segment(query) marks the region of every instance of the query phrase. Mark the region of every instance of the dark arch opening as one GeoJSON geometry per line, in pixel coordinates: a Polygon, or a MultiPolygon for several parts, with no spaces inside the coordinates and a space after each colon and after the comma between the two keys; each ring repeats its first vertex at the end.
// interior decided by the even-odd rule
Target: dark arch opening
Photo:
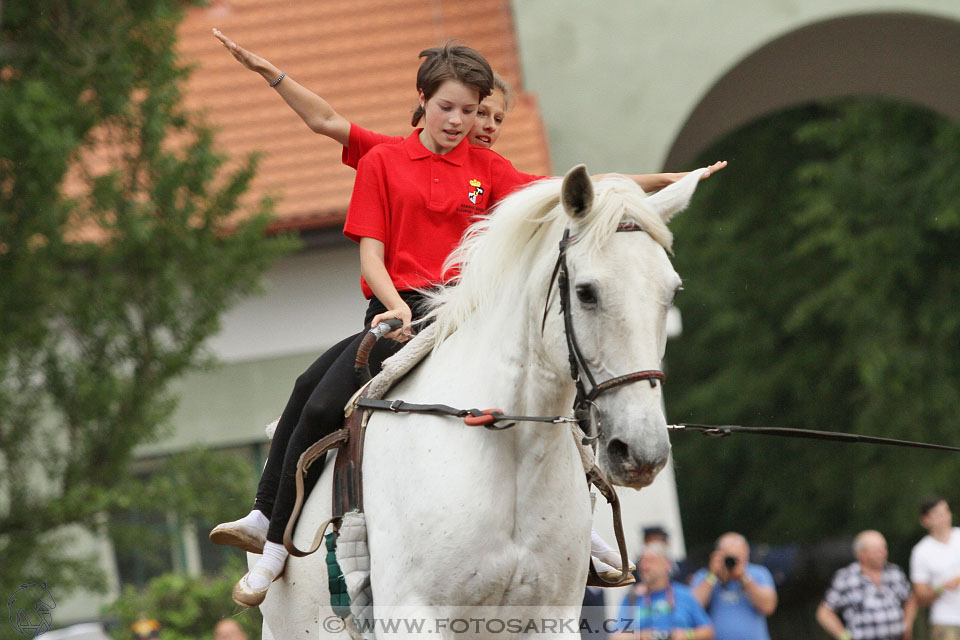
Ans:
{"type": "Polygon", "coordinates": [[[886,96],[919,104],[955,120],[960,119],[960,21],[931,16],[903,13],[883,13],[848,16],[811,24],[773,40],[748,56],[718,80],[696,107],[680,131],[665,161],[665,167],[684,167],[713,140],[760,116],[805,102],[854,95],[886,96]]]}

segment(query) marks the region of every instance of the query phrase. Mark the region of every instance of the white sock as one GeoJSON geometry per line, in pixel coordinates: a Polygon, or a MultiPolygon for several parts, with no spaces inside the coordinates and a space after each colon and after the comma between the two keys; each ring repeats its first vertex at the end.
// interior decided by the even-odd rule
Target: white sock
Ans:
{"type": "Polygon", "coordinates": [[[607,542],[603,540],[595,530],[591,530],[591,556],[599,562],[612,566],[611,568],[619,567],[622,561],[619,551],[611,547],[607,542]]]}
{"type": "Polygon", "coordinates": [[[600,560],[593,556],[592,560],[594,567],[598,572],[609,571],[614,571],[619,573],[620,569],[610,565],[600,560]]]}
{"type": "Polygon", "coordinates": [[[263,513],[263,512],[257,509],[254,509],[247,515],[236,522],[241,523],[261,529],[267,529],[269,526],[269,520],[263,513]]]}
{"type": "Polygon", "coordinates": [[[248,575],[247,583],[250,588],[254,590],[261,590],[267,587],[281,572],[288,554],[287,550],[283,545],[267,541],[264,546],[263,553],[256,563],[255,568],[264,572],[270,575],[264,575],[259,572],[254,573],[252,570],[248,575]]]}
{"type": "Polygon", "coordinates": [[[598,556],[606,552],[613,551],[613,548],[604,540],[601,537],[593,528],[591,531],[591,555],[598,556]]]}

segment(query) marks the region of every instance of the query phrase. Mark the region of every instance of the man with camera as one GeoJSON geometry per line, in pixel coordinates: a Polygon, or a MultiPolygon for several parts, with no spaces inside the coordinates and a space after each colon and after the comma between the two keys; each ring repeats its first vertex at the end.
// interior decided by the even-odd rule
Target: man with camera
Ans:
{"type": "Polygon", "coordinates": [[[682,584],[671,582],[670,577],[673,562],[666,543],[658,541],[645,546],[638,564],[641,579],[626,597],[621,605],[617,620],[618,631],[610,640],[713,640],[714,632],[709,618],[698,601],[691,594],[689,588],[682,584]]]}
{"type": "Polygon", "coordinates": [[[766,567],[749,563],[750,548],[746,540],[740,533],[727,532],[718,539],[707,569],[702,569],[695,574],[691,582],[693,594],[705,608],[713,621],[717,640],[770,640],[766,620],[775,611],[777,604],[777,595],[772,575],[766,567]]]}

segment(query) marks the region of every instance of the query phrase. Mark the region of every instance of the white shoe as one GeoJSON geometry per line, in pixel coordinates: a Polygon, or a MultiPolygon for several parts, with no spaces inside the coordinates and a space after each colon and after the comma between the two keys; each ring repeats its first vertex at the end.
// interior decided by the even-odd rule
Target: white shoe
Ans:
{"type": "MultiPolygon", "coordinates": [[[[265,577],[270,580],[272,575],[266,570],[255,568],[243,576],[234,586],[232,590],[232,598],[236,603],[246,607],[255,607],[260,605],[264,600],[272,582],[268,582],[267,586],[259,590],[252,589],[248,584],[248,578],[251,573],[256,573],[265,577]]],[[[278,576],[271,581],[274,581],[280,577],[278,576]]]]}
{"type": "MultiPolygon", "coordinates": [[[[607,553],[601,553],[593,554],[591,558],[597,571],[615,571],[619,576],[620,572],[620,567],[622,559],[618,551],[614,551],[607,553]]],[[[628,571],[633,573],[636,569],[636,565],[629,560],[628,571]]]]}
{"type": "Polygon", "coordinates": [[[267,533],[267,529],[248,524],[240,520],[219,524],[210,532],[209,537],[214,544],[235,546],[251,553],[262,554],[267,533]]]}
{"type": "MultiPolygon", "coordinates": [[[[626,577],[622,577],[622,572],[610,565],[595,558],[592,558],[593,565],[598,575],[601,578],[608,583],[615,583],[613,584],[605,584],[596,582],[588,576],[588,585],[592,586],[611,587],[624,586],[637,582],[632,573],[627,573],[626,577]]],[[[631,562],[630,572],[634,569],[631,562]]]]}

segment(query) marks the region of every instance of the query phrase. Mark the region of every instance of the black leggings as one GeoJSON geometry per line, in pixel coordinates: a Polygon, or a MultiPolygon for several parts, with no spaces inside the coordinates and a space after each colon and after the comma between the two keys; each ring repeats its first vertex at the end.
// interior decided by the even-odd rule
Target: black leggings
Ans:
{"type": "MultiPolygon", "coordinates": [[[[346,404],[359,387],[354,371],[357,350],[374,316],[386,310],[379,300],[372,298],[368,307],[364,323],[364,330],[341,341],[321,355],[297,380],[292,393],[277,425],[266,464],[259,484],[254,508],[263,512],[271,521],[266,540],[282,544],[283,533],[292,512],[296,494],[295,481],[297,464],[302,453],[313,444],[342,425],[344,408],[346,404]]],[[[403,344],[390,340],[380,340],[370,355],[371,372],[378,372],[383,360],[397,352],[403,344]]],[[[308,496],[322,473],[324,460],[318,460],[310,468],[304,480],[305,492],[308,496]]],[[[400,292],[411,309],[415,320],[423,315],[422,295],[411,292],[400,292]]]]}

